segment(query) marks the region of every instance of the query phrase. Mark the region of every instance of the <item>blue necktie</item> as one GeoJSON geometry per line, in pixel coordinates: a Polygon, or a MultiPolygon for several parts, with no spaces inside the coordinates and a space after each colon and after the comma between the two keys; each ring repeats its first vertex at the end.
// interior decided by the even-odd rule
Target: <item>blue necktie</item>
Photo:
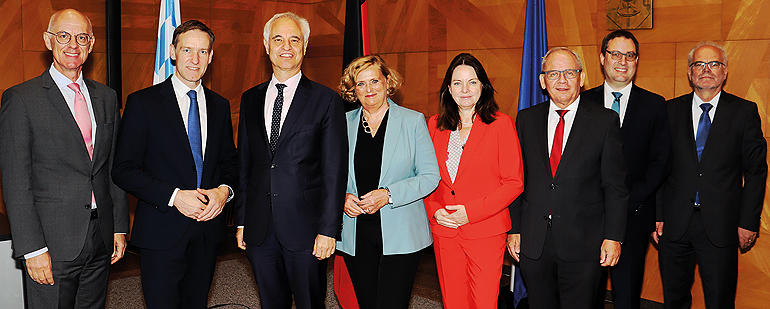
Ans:
{"type": "Polygon", "coordinates": [[[271,125],[271,130],[269,143],[271,149],[271,153],[275,153],[276,146],[280,131],[280,123],[284,100],[283,89],[288,86],[284,84],[276,84],[278,91],[277,97],[274,102],[271,125]]]}
{"type": "MultiPolygon", "coordinates": [[[[711,125],[711,120],[709,114],[709,112],[712,107],[711,103],[704,103],[699,106],[703,110],[699,120],[697,133],[696,138],[696,147],[698,159],[700,162],[703,149],[704,149],[711,125]]],[[[700,204],[698,191],[696,192],[695,203],[700,204]]]]}
{"type": "Polygon", "coordinates": [[[702,152],[705,146],[707,137],[711,126],[711,120],[709,114],[709,112],[712,107],[711,103],[704,103],[699,106],[703,110],[699,120],[697,133],[696,138],[696,144],[697,154],[700,162],[702,152]]]}
{"type": "Polygon", "coordinates": [[[201,188],[201,182],[203,167],[202,145],[201,128],[199,112],[199,108],[197,100],[197,94],[195,90],[190,90],[187,94],[190,98],[190,106],[188,114],[188,137],[194,160],[196,168],[197,178],[197,188],[201,188]]]}
{"type": "Polygon", "coordinates": [[[622,93],[618,92],[611,92],[615,99],[612,104],[611,109],[617,113],[620,114],[620,98],[622,95],[622,93]]]}

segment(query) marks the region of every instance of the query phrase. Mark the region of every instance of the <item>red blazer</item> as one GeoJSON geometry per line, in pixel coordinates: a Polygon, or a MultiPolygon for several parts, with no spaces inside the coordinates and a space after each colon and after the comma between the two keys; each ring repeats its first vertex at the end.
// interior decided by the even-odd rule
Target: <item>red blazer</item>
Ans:
{"type": "Polygon", "coordinates": [[[445,237],[459,236],[465,239],[479,239],[501,234],[510,230],[511,224],[508,207],[523,190],[524,178],[520,146],[512,117],[498,112],[495,121],[488,125],[476,117],[461,158],[455,182],[452,183],[446,165],[447,153],[450,131],[437,129],[437,114],[430,118],[428,126],[437,157],[441,179],[437,188],[425,201],[427,213],[430,220],[431,229],[434,234],[445,237]],[[457,229],[448,228],[438,224],[434,216],[435,212],[447,205],[459,205],[465,205],[469,222],[457,229]]]}

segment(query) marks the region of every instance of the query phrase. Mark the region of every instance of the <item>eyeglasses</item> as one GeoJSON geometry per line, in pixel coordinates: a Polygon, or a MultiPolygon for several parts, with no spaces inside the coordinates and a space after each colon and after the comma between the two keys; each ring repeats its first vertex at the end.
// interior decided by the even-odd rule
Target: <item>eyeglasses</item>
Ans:
{"type": "Polygon", "coordinates": [[[638,56],[638,54],[634,52],[630,52],[624,53],[617,51],[612,51],[606,50],[605,52],[609,54],[610,54],[611,59],[616,60],[620,60],[624,56],[626,60],[627,61],[631,62],[636,60],[638,56]]]}
{"type": "Polygon", "coordinates": [[[711,70],[716,70],[722,68],[722,66],[725,66],[725,64],[721,62],[717,61],[704,62],[702,61],[697,61],[690,64],[689,67],[699,70],[703,70],[706,66],[711,70]]]}
{"type": "MultiPolygon", "coordinates": [[[[49,34],[53,35],[56,39],[59,44],[68,44],[72,38],[72,34],[65,31],[60,31],[56,33],[53,33],[49,31],[45,31],[49,34]]],[[[74,36],[77,44],[81,46],[87,46],[90,42],[93,37],[85,33],[81,33],[74,36]]]]}
{"type": "Polygon", "coordinates": [[[575,69],[566,69],[561,71],[557,70],[552,70],[540,73],[543,74],[549,80],[554,80],[558,79],[562,73],[566,79],[575,79],[579,74],[583,70],[575,69]]]}

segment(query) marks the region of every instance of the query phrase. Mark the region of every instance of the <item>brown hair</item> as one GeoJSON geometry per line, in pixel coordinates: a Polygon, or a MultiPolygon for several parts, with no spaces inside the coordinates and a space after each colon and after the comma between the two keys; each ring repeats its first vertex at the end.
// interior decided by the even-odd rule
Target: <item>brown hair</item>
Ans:
{"type": "Polygon", "coordinates": [[[476,73],[478,79],[482,85],[482,90],[478,101],[475,106],[475,112],[485,124],[489,124],[496,120],[494,116],[499,109],[494,97],[495,91],[480,61],[472,55],[468,53],[461,53],[454,58],[447,69],[446,73],[439,92],[440,94],[439,112],[437,122],[437,128],[441,130],[453,130],[457,129],[460,122],[459,110],[457,104],[450,93],[449,88],[454,70],[461,65],[466,65],[472,67],[476,73]]]}
{"type": "Polygon", "coordinates": [[[178,39],[181,34],[194,30],[198,30],[206,33],[209,37],[209,50],[212,49],[215,38],[213,31],[207,26],[204,23],[197,20],[188,20],[183,23],[175,28],[173,35],[172,45],[177,48],[178,39]]]}

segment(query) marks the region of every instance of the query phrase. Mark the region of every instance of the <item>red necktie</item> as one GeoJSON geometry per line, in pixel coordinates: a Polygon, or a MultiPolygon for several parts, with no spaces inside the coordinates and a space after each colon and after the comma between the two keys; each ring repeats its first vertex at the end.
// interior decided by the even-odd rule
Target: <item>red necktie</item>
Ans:
{"type": "Polygon", "coordinates": [[[558,167],[560,160],[562,152],[563,136],[564,130],[564,116],[569,110],[557,110],[556,112],[559,114],[560,118],[555,130],[554,135],[551,153],[550,154],[550,162],[552,174],[554,178],[558,167]]]}

